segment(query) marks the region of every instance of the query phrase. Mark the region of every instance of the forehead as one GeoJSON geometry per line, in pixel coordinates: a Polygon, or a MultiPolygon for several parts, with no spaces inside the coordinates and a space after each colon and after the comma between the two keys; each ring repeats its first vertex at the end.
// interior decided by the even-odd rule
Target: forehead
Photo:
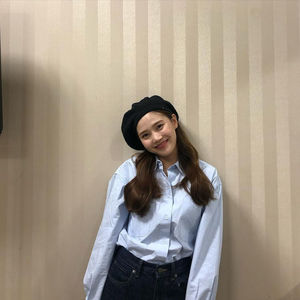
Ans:
{"type": "Polygon", "coordinates": [[[149,112],[142,117],[139,121],[136,128],[138,133],[139,132],[149,129],[152,125],[161,120],[164,120],[169,119],[165,115],[159,112],[151,111],[153,112],[149,112]]]}

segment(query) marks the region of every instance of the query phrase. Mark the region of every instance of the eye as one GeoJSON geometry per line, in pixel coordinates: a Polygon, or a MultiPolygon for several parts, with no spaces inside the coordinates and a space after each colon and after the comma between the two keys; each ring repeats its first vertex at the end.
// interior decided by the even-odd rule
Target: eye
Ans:
{"type": "Polygon", "coordinates": [[[141,138],[144,139],[145,139],[150,135],[147,133],[143,133],[145,134],[142,134],[141,138]]]}
{"type": "Polygon", "coordinates": [[[157,127],[159,130],[162,129],[164,124],[162,123],[161,123],[157,125],[157,127]]]}

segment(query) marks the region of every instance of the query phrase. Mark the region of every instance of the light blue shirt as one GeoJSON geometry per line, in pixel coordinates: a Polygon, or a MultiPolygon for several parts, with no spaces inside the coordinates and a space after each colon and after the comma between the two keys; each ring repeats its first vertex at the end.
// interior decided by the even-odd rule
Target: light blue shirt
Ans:
{"type": "Polygon", "coordinates": [[[178,260],[184,257],[193,255],[186,295],[186,300],[212,300],[216,298],[219,268],[222,244],[223,213],[222,196],[222,184],[215,168],[204,161],[199,161],[199,165],[214,186],[214,199],[205,207],[196,205],[183,188],[175,187],[185,176],[178,162],[168,168],[168,177],[163,171],[163,166],[160,160],[156,159],[156,176],[163,192],[161,197],[152,201],[149,212],[143,218],[134,213],[129,213],[125,206],[123,189],[126,184],[136,176],[136,169],[133,159],[128,159],[116,171],[109,182],[106,203],[102,220],[84,278],[84,286],[86,294],[86,300],[100,300],[101,295],[111,262],[116,244],[122,245],[137,257],[152,263],[163,264],[178,260]]]}

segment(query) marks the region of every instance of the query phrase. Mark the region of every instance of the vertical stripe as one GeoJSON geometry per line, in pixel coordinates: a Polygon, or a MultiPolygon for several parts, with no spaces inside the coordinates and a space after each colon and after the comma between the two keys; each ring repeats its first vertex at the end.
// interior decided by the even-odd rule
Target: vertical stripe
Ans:
{"type": "Polygon", "coordinates": [[[240,4],[237,5],[237,24],[236,22],[237,30],[237,86],[238,108],[238,130],[239,152],[239,169],[240,179],[239,186],[240,196],[243,196],[243,203],[239,203],[242,205],[247,205],[251,212],[251,176],[250,157],[251,159],[250,146],[250,140],[249,97],[249,82],[248,37],[247,6],[240,4]]]}
{"type": "MultiPolygon", "coordinates": [[[[81,164],[76,175],[76,181],[81,181],[82,195],[83,198],[78,198],[75,207],[70,211],[72,223],[69,223],[65,230],[70,235],[71,239],[67,242],[63,242],[65,254],[72,251],[74,256],[80,257],[80,247],[84,242],[84,236],[77,237],[77,230],[70,225],[75,222],[82,228],[85,233],[89,229],[88,222],[94,215],[89,206],[83,205],[86,203],[93,203],[93,199],[98,196],[98,191],[90,188],[92,185],[92,180],[98,172],[95,162],[95,157],[97,157],[98,133],[96,130],[90,130],[90,128],[97,128],[99,125],[99,117],[100,111],[98,107],[99,100],[97,92],[95,88],[98,82],[97,66],[98,58],[98,35],[96,30],[98,23],[98,5],[97,1],[83,1],[81,11],[77,13],[80,28],[78,32],[83,33],[82,39],[78,40],[78,42],[82,48],[83,54],[81,59],[82,67],[81,71],[80,82],[77,87],[79,92],[84,100],[81,108],[80,117],[82,139],[84,147],[80,146],[82,150],[81,164]]],[[[74,272],[71,276],[69,275],[71,281],[78,281],[80,277],[74,272]]],[[[75,289],[69,293],[69,297],[75,298],[77,297],[75,289]]],[[[64,263],[68,268],[72,268],[72,261],[68,260],[64,263]]],[[[61,77],[65,74],[62,69],[61,77]]],[[[65,64],[61,61],[61,67],[65,64]]]]}
{"type": "Polygon", "coordinates": [[[70,153],[72,160],[72,187],[73,205],[74,209],[81,207],[81,199],[84,199],[83,180],[85,177],[84,171],[85,135],[84,120],[85,104],[82,100],[84,96],[81,86],[84,81],[85,72],[85,49],[86,45],[85,40],[85,14],[86,8],[85,1],[82,0],[78,1],[73,1],[72,12],[73,10],[72,19],[72,44],[74,64],[72,71],[77,74],[74,80],[71,93],[73,97],[72,102],[72,152],[70,153]]]}
{"type": "MultiPolygon", "coordinates": [[[[98,1],[98,51],[97,55],[98,59],[97,62],[99,81],[98,79],[97,90],[98,100],[99,104],[97,105],[98,117],[98,123],[97,130],[98,134],[97,139],[99,144],[97,148],[100,146],[105,153],[110,153],[110,145],[104,142],[107,138],[107,134],[111,133],[110,122],[107,122],[106,118],[101,118],[101,115],[109,115],[111,111],[111,107],[110,103],[111,97],[111,88],[113,85],[112,78],[113,80],[112,71],[112,53],[111,49],[112,45],[112,32],[111,23],[113,20],[111,16],[112,12],[111,1],[98,1]]],[[[99,161],[101,161],[101,167],[98,173],[101,178],[103,178],[103,185],[110,176],[106,170],[111,170],[110,159],[106,159],[104,160],[99,157],[99,161]]],[[[94,237],[92,231],[89,236],[91,244],[90,247],[92,247],[94,237]]],[[[97,202],[94,198],[94,209],[97,209],[97,202]]],[[[99,225],[99,219],[94,224],[95,228],[92,228],[96,231],[96,224],[99,225]]],[[[104,197],[104,191],[103,191],[98,197],[104,197]]],[[[97,211],[94,211],[94,217],[98,216],[97,211]]],[[[99,187],[98,194],[102,189],[99,187]]]]}
{"type": "Polygon", "coordinates": [[[186,71],[186,59],[185,50],[186,52],[185,43],[185,13],[186,5],[184,1],[173,1],[173,22],[174,26],[173,31],[173,36],[174,38],[173,43],[174,47],[173,54],[174,59],[173,64],[174,75],[173,79],[174,93],[174,104],[176,108],[180,113],[180,119],[182,123],[186,124],[186,79],[185,75],[186,71]]]}
{"type": "MultiPolygon", "coordinates": [[[[136,10],[135,1],[124,1],[123,4],[123,102],[122,113],[124,113],[130,109],[132,103],[138,100],[136,96],[136,81],[137,81],[135,64],[136,66],[136,46],[137,48],[136,39],[136,10]]],[[[125,142],[122,143],[123,151],[123,161],[132,155],[132,151],[125,142]]],[[[119,140],[123,140],[122,136],[119,140]]]]}
{"type": "Polygon", "coordinates": [[[287,290],[291,290],[293,286],[292,280],[292,225],[291,198],[290,159],[290,136],[288,99],[287,94],[288,90],[287,45],[287,17],[286,4],[283,2],[274,3],[274,59],[275,101],[276,123],[276,138],[277,167],[278,171],[277,173],[278,213],[279,244],[280,292],[282,298],[287,290]]]}
{"type": "Polygon", "coordinates": [[[161,25],[160,20],[160,0],[152,0],[148,2],[148,63],[149,61],[148,68],[149,78],[148,95],[150,96],[154,94],[161,94],[161,38],[160,29],[161,25]]]}
{"type": "Polygon", "coordinates": [[[262,70],[264,75],[263,80],[263,117],[264,151],[265,185],[266,222],[266,232],[268,255],[266,261],[270,276],[265,284],[270,290],[270,294],[273,299],[278,293],[279,280],[278,275],[279,271],[278,264],[272,264],[273,260],[279,261],[278,250],[278,197],[276,188],[277,184],[276,151],[276,135],[275,128],[276,122],[275,117],[274,70],[274,54],[273,11],[273,3],[269,2],[264,2],[262,5],[262,70]]]}
{"type": "MultiPolygon", "coordinates": [[[[265,195],[264,172],[264,154],[263,119],[263,107],[262,84],[263,79],[262,66],[262,51],[261,28],[261,4],[255,3],[249,3],[248,10],[248,36],[249,46],[249,102],[250,124],[250,148],[251,154],[250,158],[251,166],[251,215],[253,234],[251,242],[252,243],[251,260],[257,259],[258,263],[257,271],[257,275],[251,277],[251,283],[257,287],[252,293],[254,298],[263,298],[267,296],[264,290],[264,273],[262,268],[266,267],[262,259],[262,255],[265,250],[266,229],[265,222],[265,195]],[[260,228],[258,232],[257,228],[260,228]]],[[[256,270],[252,268],[253,275],[256,270]]]]}
{"type": "Polygon", "coordinates": [[[248,13],[249,25],[249,92],[250,114],[250,135],[251,163],[251,178],[252,188],[251,192],[252,196],[252,217],[256,224],[260,229],[260,234],[264,240],[265,236],[265,208],[264,204],[265,200],[264,167],[264,154],[263,119],[263,108],[262,85],[263,78],[262,69],[262,48],[261,25],[261,20],[260,5],[254,3],[249,5],[248,13]]]}
{"type": "Polygon", "coordinates": [[[211,97],[212,93],[211,86],[212,67],[211,62],[211,2],[201,1],[198,4],[198,54],[199,76],[199,108],[198,112],[199,132],[200,143],[199,152],[201,158],[210,162],[212,161],[212,124],[211,97]]]}
{"type": "MultiPolygon", "coordinates": [[[[33,294],[32,287],[32,265],[31,267],[32,259],[32,218],[33,178],[33,138],[32,134],[35,127],[34,105],[35,107],[34,90],[35,83],[34,80],[35,71],[33,63],[31,66],[24,66],[24,73],[20,72],[20,78],[21,82],[24,82],[23,99],[23,126],[21,142],[22,154],[24,158],[22,161],[22,166],[24,179],[21,184],[20,191],[20,196],[19,200],[21,203],[19,208],[21,213],[19,227],[20,225],[20,242],[19,246],[22,250],[18,260],[20,265],[16,268],[18,269],[9,271],[19,271],[19,290],[14,290],[13,299],[16,295],[18,299],[32,298],[33,294]]],[[[23,62],[28,61],[34,62],[35,58],[35,50],[36,44],[34,34],[34,26],[35,12],[33,9],[31,21],[25,18],[23,20],[23,30],[22,35],[26,36],[26,43],[24,39],[24,58],[23,62]]],[[[23,6],[26,15],[26,5],[23,6]]],[[[33,5],[30,1],[28,5],[33,5]]],[[[14,26],[12,22],[10,26],[14,26]]]]}
{"type": "MultiPolygon", "coordinates": [[[[86,181],[85,154],[87,150],[86,135],[87,130],[86,125],[86,114],[85,87],[84,87],[86,72],[86,65],[87,57],[86,52],[87,48],[86,31],[87,22],[86,20],[87,8],[86,1],[81,0],[72,2],[72,29],[71,36],[72,54],[73,65],[70,66],[70,70],[71,74],[76,74],[70,86],[71,90],[69,90],[71,101],[72,125],[72,132],[70,136],[71,140],[70,141],[72,149],[70,153],[71,159],[71,165],[72,205],[69,209],[71,222],[77,224],[77,229],[83,230],[88,228],[83,226],[84,217],[87,213],[84,209],[84,204],[83,199],[86,199],[86,195],[85,191],[86,181]]],[[[75,231],[67,230],[64,227],[64,231],[70,236],[71,245],[65,244],[66,248],[72,246],[76,248],[74,239],[75,231]]],[[[62,68],[64,63],[60,61],[62,68]]],[[[77,257],[76,249],[74,253],[77,257]]]]}
{"type": "Polygon", "coordinates": [[[186,1],[186,30],[185,34],[187,38],[185,39],[186,45],[186,118],[187,116],[186,123],[187,127],[192,139],[191,138],[192,143],[195,147],[199,149],[199,143],[198,130],[199,126],[198,119],[199,95],[198,88],[198,25],[198,15],[197,2],[193,1],[186,1]]]}
{"type": "Polygon", "coordinates": [[[252,246],[252,227],[249,223],[250,221],[246,222],[246,218],[251,218],[251,200],[252,196],[251,191],[251,163],[250,140],[250,122],[249,87],[249,72],[248,33],[248,21],[247,4],[239,2],[236,9],[237,17],[236,27],[237,33],[237,96],[238,101],[237,104],[238,128],[239,158],[238,164],[239,168],[239,226],[237,234],[239,243],[237,247],[238,253],[244,253],[237,258],[236,264],[239,266],[238,271],[239,276],[236,283],[240,288],[235,291],[236,299],[250,299],[248,284],[249,279],[252,287],[254,281],[251,265],[251,254],[248,250],[249,242],[252,246]],[[248,279],[244,271],[249,268],[252,275],[248,279]]]}
{"type": "MultiPolygon", "coordinates": [[[[44,121],[47,120],[47,103],[48,97],[44,96],[45,87],[46,83],[40,80],[46,76],[41,76],[41,71],[37,69],[33,73],[34,87],[34,99],[40,99],[34,102],[34,126],[32,134],[33,136],[33,187],[32,210],[32,258],[32,285],[33,299],[41,298],[45,299],[46,295],[45,291],[46,273],[41,271],[46,269],[45,258],[46,246],[45,248],[47,234],[45,221],[47,218],[46,208],[47,204],[47,181],[45,175],[47,172],[46,160],[47,162],[47,123],[44,121]]],[[[42,30],[35,29],[35,64],[40,66],[48,55],[48,35],[42,30]]],[[[47,4],[41,3],[35,7],[34,28],[38,28],[39,18],[47,21],[47,4]]]]}
{"type": "MultiPolygon", "coordinates": [[[[76,197],[73,193],[72,176],[72,167],[73,138],[74,134],[73,129],[73,103],[75,98],[78,93],[74,92],[74,78],[71,74],[76,74],[77,69],[74,65],[73,30],[73,6],[71,1],[62,1],[57,9],[59,14],[60,20],[58,42],[60,46],[60,55],[58,59],[58,65],[57,74],[59,78],[61,89],[61,95],[59,105],[59,159],[58,166],[59,170],[60,186],[64,188],[59,188],[59,220],[60,228],[58,233],[59,249],[60,257],[62,257],[59,262],[59,270],[60,278],[70,278],[71,282],[75,280],[75,273],[70,274],[68,270],[72,267],[72,262],[69,253],[72,252],[74,256],[78,256],[77,251],[80,241],[80,237],[75,238],[74,234],[70,229],[72,223],[76,221],[80,224],[83,211],[81,208],[80,216],[75,217],[75,211],[73,206],[76,201],[76,197]],[[65,239],[66,233],[71,238],[65,239]],[[63,55],[64,52],[69,55],[63,55]],[[78,244],[75,246],[75,240],[78,244]]],[[[60,288],[60,298],[74,297],[75,290],[69,291],[63,287],[60,288]]],[[[56,14],[49,13],[48,18],[48,29],[55,20],[56,14]]],[[[47,12],[51,11],[51,1],[49,1],[47,12]]],[[[42,298],[46,298],[45,293],[42,293],[42,298]]],[[[47,214],[47,210],[43,213],[47,214]]]]}
{"type": "Polygon", "coordinates": [[[8,86],[7,75],[9,71],[6,63],[4,63],[4,58],[8,56],[8,49],[10,32],[9,21],[10,17],[9,10],[9,2],[0,2],[0,11],[1,41],[1,60],[2,100],[3,118],[4,116],[3,125],[4,125],[2,133],[0,136],[0,290],[4,298],[8,299],[9,295],[8,296],[9,289],[7,288],[9,283],[7,279],[8,275],[8,252],[7,241],[8,237],[7,230],[8,208],[8,204],[13,202],[13,200],[9,198],[8,190],[10,185],[15,179],[9,174],[10,167],[8,138],[10,130],[7,120],[9,112],[7,98],[8,100],[8,86]],[[6,34],[2,35],[4,31],[6,34]]]}
{"type": "Polygon", "coordinates": [[[136,77],[137,81],[136,86],[136,91],[137,99],[141,99],[148,94],[148,77],[149,79],[148,70],[148,1],[136,1],[136,28],[139,30],[136,30],[136,77]]]}
{"type": "MultiPolygon", "coordinates": [[[[97,93],[99,96],[99,102],[103,105],[102,110],[104,114],[108,113],[109,108],[107,99],[110,97],[108,92],[111,85],[111,25],[111,12],[110,1],[98,1],[98,24],[97,28],[98,32],[98,54],[97,52],[98,72],[99,78],[97,86],[97,93]]],[[[99,129],[101,133],[101,126],[99,129]]]]}
{"type": "Polygon", "coordinates": [[[236,7],[235,2],[232,1],[223,6],[223,41],[224,63],[224,110],[225,162],[224,183],[225,181],[226,193],[224,196],[224,222],[224,244],[222,252],[222,259],[219,295],[224,295],[224,299],[233,299],[231,292],[237,277],[235,258],[238,254],[235,246],[237,243],[236,235],[229,234],[235,231],[238,226],[237,209],[239,198],[238,181],[239,183],[238,162],[237,109],[237,97],[236,58],[236,7]],[[226,276],[228,269],[231,269],[231,276],[226,276]]]}
{"type": "MultiPolygon", "coordinates": [[[[120,103],[122,100],[121,96],[123,91],[122,90],[123,84],[122,80],[123,68],[123,55],[122,57],[123,47],[123,5],[122,1],[111,1],[111,22],[110,20],[111,28],[111,70],[112,68],[111,77],[112,96],[111,100],[115,105],[115,107],[120,107],[120,103]]],[[[119,116],[119,112],[116,112],[116,116],[119,116]]]]}
{"type": "MultiPolygon", "coordinates": [[[[111,8],[110,1],[98,1],[98,47],[97,60],[98,74],[99,78],[97,86],[97,93],[99,96],[99,103],[101,107],[100,113],[101,112],[106,115],[109,113],[109,101],[111,97],[110,92],[111,83],[112,75],[111,62],[112,58],[111,49],[112,42],[111,41],[111,8]]],[[[103,119],[99,118],[99,138],[103,137],[106,129],[106,123],[103,119]]],[[[106,145],[101,144],[107,151],[106,145]]]]}
{"type": "Polygon", "coordinates": [[[84,118],[85,106],[84,101],[81,101],[80,98],[84,99],[84,95],[81,86],[84,81],[85,71],[85,58],[86,60],[85,51],[86,47],[85,38],[85,27],[86,25],[85,20],[86,8],[85,1],[81,0],[72,2],[72,44],[74,64],[74,67],[70,69],[75,73],[77,73],[72,86],[71,96],[73,96],[72,107],[72,150],[71,154],[72,160],[72,178],[73,200],[73,208],[80,207],[80,201],[83,197],[83,189],[82,180],[85,176],[84,171],[84,161],[85,145],[84,141],[85,137],[84,118]],[[81,177],[77,176],[81,173],[81,177]]]}
{"type": "Polygon", "coordinates": [[[136,100],[135,90],[136,82],[136,68],[134,68],[136,60],[136,27],[135,20],[136,16],[135,7],[135,1],[124,1],[123,6],[123,79],[123,107],[124,111],[128,109],[131,103],[136,100]]]}
{"type": "Polygon", "coordinates": [[[300,209],[299,196],[300,192],[299,177],[300,156],[299,152],[300,146],[300,136],[299,119],[300,105],[299,101],[300,89],[299,85],[300,71],[300,62],[299,55],[300,51],[299,12],[299,4],[295,1],[287,2],[287,42],[288,76],[288,94],[289,113],[290,143],[289,147],[290,149],[290,159],[291,197],[292,201],[291,205],[292,217],[293,265],[293,278],[294,280],[293,285],[297,287],[293,290],[293,300],[300,297],[299,283],[300,275],[300,262],[298,258],[300,250],[300,234],[299,236],[300,220],[299,215],[300,209]]]}
{"type": "MultiPolygon", "coordinates": [[[[85,18],[85,37],[84,42],[86,46],[85,51],[85,61],[84,76],[82,84],[84,87],[84,92],[83,96],[85,100],[85,112],[89,117],[85,119],[85,124],[86,132],[84,133],[86,145],[84,156],[84,165],[86,177],[84,189],[90,187],[90,176],[94,176],[98,173],[94,157],[96,157],[98,152],[98,138],[99,136],[96,130],[90,130],[87,128],[97,128],[99,125],[99,116],[101,113],[98,91],[94,89],[98,83],[98,56],[97,58],[98,50],[97,46],[98,44],[98,35],[96,29],[98,25],[98,3],[95,1],[85,1],[86,6],[84,20],[85,18]]],[[[85,196],[86,201],[90,202],[97,195],[92,192],[85,196]]],[[[90,215],[85,210],[83,213],[83,218],[90,219],[90,215]]]]}
{"type": "Polygon", "coordinates": [[[224,169],[224,76],[223,45],[222,2],[214,2],[212,6],[211,23],[211,53],[212,57],[211,64],[211,108],[212,120],[211,118],[212,126],[212,150],[213,158],[218,167],[219,172],[221,176],[224,169]]]}
{"type": "MultiPolygon", "coordinates": [[[[123,54],[122,56],[123,50],[123,1],[111,1],[111,66],[112,70],[111,77],[111,98],[109,102],[110,107],[112,106],[115,108],[109,112],[113,119],[114,120],[118,120],[122,112],[122,108],[123,80],[123,54]]],[[[115,137],[110,145],[109,153],[113,161],[117,161],[116,168],[120,161],[119,148],[114,146],[121,138],[120,125],[120,121],[110,124],[110,130],[113,130],[114,137],[115,137]]]]}
{"type": "Polygon", "coordinates": [[[162,97],[169,100],[173,102],[174,95],[173,92],[174,90],[173,85],[174,81],[173,80],[174,74],[173,70],[174,54],[173,50],[174,48],[173,23],[173,6],[172,1],[168,0],[166,1],[161,1],[161,11],[160,18],[161,30],[160,34],[161,34],[160,38],[161,42],[161,93],[162,97]]]}
{"type": "MultiPolygon", "coordinates": [[[[51,79],[51,84],[41,83],[39,77],[38,69],[34,70],[37,72],[36,76],[35,85],[44,84],[48,92],[45,97],[45,104],[47,113],[45,120],[45,137],[44,142],[46,146],[46,157],[45,164],[46,170],[45,174],[46,186],[46,209],[47,213],[46,220],[46,242],[48,246],[45,252],[46,265],[45,280],[47,283],[45,286],[45,294],[47,300],[51,297],[58,298],[62,290],[62,280],[60,270],[60,263],[59,259],[60,247],[58,237],[61,229],[60,216],[59,212],[62,199],[59,198],[60,181],[59,174],[59,109],[61,90],[60,78],[56,71],[59,70],[60,48],[59,37],[61,12],[59,2],[54,5],[50,5],[48,8],[45,2],[40,7],[40,9],[46,9],[47,13],[53,18],[53,23],[48,32],[50,42],[49,45],[51,56],[51,66],[55,71],[55,75],[51,79]]],[[[36,4],[36,22],[42,22],[39,19],[38,7],[36,4]]],[[[39,101],[38,97],[34,97],[35,101],[39,101]]],[[[38,47],[38,42],[36,48],[38,47]]]]}

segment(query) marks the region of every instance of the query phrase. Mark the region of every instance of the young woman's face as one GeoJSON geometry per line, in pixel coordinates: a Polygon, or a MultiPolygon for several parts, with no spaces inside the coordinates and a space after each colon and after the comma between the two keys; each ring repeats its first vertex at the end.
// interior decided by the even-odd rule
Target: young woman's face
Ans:
{"type": "Polygon", "coordinates": [[[175,130],[178,126],[177,118],[174,113],[171,119],[159,112],[152,111],[144,115],[139,121],[137,125],[137,132],[140,139],[142,143],[146,150],[155,154],[161,159],[166,160],[173,160],[175,163],[177,160],[177,155],[176,134],[175,130]]]}

